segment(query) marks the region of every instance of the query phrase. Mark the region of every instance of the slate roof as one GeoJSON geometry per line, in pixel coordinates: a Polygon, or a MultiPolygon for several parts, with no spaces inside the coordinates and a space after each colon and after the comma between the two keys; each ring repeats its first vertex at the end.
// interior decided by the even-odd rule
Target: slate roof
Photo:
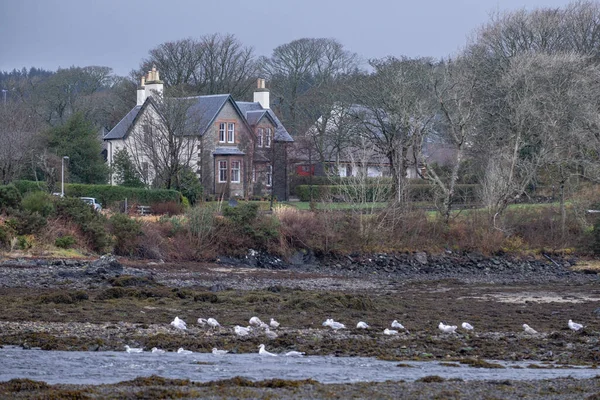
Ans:
{"type": "MultiPolygon", "coordinates": [[[[275,126],[274,140],[281,142],[292,142],[294,141],[272,110],[262,108],[259,102],[237,102],[233,100],[229,94],[218,94],[184,98],[181,100],[193,100],[193,104],[188,108],[188,115],[192,118],[196,118],[198,123],[198,130],[197,134],[202,135],[207,131],[212,124],[227,101],[231,99],[231,103],[244,118],[249,126],[257,123],[264,117],[271,119],[275,126]]],[[[150,96],[142,106],[135,106],[104,138],[104,140],[120,139],[124,139],[127,135],[141,110],[153,101],[150,96]]]]}
{"type": "Polygon", "coordinates": [[[143,106],[135,106],[129,113],[124,116],[114,128],[103,137],[104,140],[119,139],[123,139],[127,134],[134,121],[138,115],[143,106]]]}
{"type": "Polygon", "coordinates": [[[259,102],[236,102],[241,111],[247,116],[249,112],[258,111],[265,111],[274,122],[276,126],[275,130],[274,139],[275,141],[284,142],[294,142],[294,140],[277,117],[274,112],[270,109],[263,109],[259,102]]]}

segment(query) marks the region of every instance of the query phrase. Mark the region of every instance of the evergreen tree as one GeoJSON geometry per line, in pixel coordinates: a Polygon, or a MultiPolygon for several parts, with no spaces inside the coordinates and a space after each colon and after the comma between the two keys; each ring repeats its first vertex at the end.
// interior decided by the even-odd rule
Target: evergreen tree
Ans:
{"type": "Polygon", "coordinates": [[[187,167],[182,167],[179,172],[178,177],[177,183],[175,189],[180,191],[189,201],[192,206],[198,201],[200,201],[203,193],[203,188],[197,176],[191,168],[187,167]]]}
{"type": "Polygon", "coordinates": [[[75,113],[61,126],[51,129],[48,136],[48,148],[60,157],[67,156],[69,157],[68,169],[70,182],[90,184],[106,184],[109,170],[101,154],[102,148],[101,144],[97,136],[97,131],[91,123],[84,118],[83,114],[79,113],[75,113]]]}
{"type": "Polygon", "coordinates": [[[116,150],[114,157],[113,170],[117,184],[122,186],[143,188],[145,186],[131,159],[126,149],[116,150]]]}

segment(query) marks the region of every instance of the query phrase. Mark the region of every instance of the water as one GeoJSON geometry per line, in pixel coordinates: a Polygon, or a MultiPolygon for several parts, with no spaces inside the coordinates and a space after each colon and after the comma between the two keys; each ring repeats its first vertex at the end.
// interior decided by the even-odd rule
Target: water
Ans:
{"type": "Polygon", "coordinates": [[[436,375],[446,378],[460,378],[466,380],[514,380],[547,379],[570,376],[578,379],[594,377],[600,374],[596,369],[571,367],[567,369],[519,369],[511,368],[517,366],[526,367],[531,362],[509,363],[501,362],[507,369],[487,369],[464,366],[456,367],[447,367],[435,362],[402,362],[413,367],[397,367],[398,362],[382,361],[373,358],[359,357],[309,356],[298,358],[280,357],[266,357],[255,354],[230,354],[218,356],[207,353],[179,354],[172,352],[161,354],[147,352],[135,354],[109,351],[101,352],[76,352],[29,350],[10,346],[0,350],[0,382],[16,378],[27,378],[49,383],[90,384],[114,383],[142,376],[158,375],[167,378],[188,379],[192,381],[212,381],[240,376],[255,380],[276,378],[297,380],[310,378],[325,383],[349,383],[362,381],[415,380],[428,375],[436,375]]]}

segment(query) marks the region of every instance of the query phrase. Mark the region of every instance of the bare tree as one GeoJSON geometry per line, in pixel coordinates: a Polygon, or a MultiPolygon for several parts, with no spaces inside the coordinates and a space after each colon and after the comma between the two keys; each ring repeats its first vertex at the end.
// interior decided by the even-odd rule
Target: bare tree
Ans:
{"type": "Polygon", "coordinates": [[[138,128],[133,131],[131,139],[126,142],[126,148],[129,153],[139,174],[147,185],[164,187],[169,189],[178,186],[177,180],[183,168],[190,167],[199,152],[198,148],[201,144],[201,139],[198,135],[201,117],[197,113],[189,112],[194,103],[194,99],[176,98],[154,99],[160,96],[153,96],[149,107],[143,115],[138,128]]]}
{"type": "Polygon", "coordinates": [[[456,188],[459,178],[459,173],[466,158],[466,154],[476,138],[476,129],[479,122],[480,106],[475,97],[479,82],[476,72],[469,63],[470,59],[461,58],[440,63],[432,75],[433,79],[432,87],[441,117],[436,139],[448,148],[451,158],[448,166],[450,170],[447,176],[438,173],[431,160],[426,157],[421,158],[425,166],[424,177],[434,183],[441,194],[441,203],[438,209],[447,223],[449,220],[455,199],[456,188]]]}
{"type": "Polygon", "coordinates": [[[203,36],[198,39],[189,38],[171,42],[166,42],[151,50],[149,57],[143,60],[138,70],[132,73],[135,79],[154,66],[158,68],[165,83],[171,93],[180,95],[187,94],[198,95],[228,93],[237,98],[246,96],[250,91],[256,78],[257,66],[253,48],[245,46],[232,34],[212,34],[203,36]]]}
{"type": "Polygon", "coordinates": [[[354,115],[362,124],[363,131],[379,154],[387,158],[392,178],[392,190],[394,202],[405,204],[407,191],[407,170],[419,167],[420,155],[423,140],[430,132],[436,111],[427,95],[428,91],[426,87],[432,66],[431,59],[401,59],[389,58],[370,62],[375,71],[373,74],[364,78],[355,95],[360,108],[354,115]]]}
{"type": "Polygon", "coordinates": [[[20,103],[11,101],[0,105],[0,183],[6,184],[20,176],[26,166],[35,144],[40,138],[39,131],[43,125],[40,122],[30,111],[27,107],[20,103]]]}
{"type": "Polygon", "coordinates": [[[333,84],[338,79],[358,70],[360,63],[357,55],[344,49],[342,44],[334,39],[320,39],[303,38],[279,46],[275,48],[271,57],[264,57],[260,60],[263,72],[271,83],[271,90],[274,96],[274,102],[288,130],[293,135],[303,132],[321,113],[314,115],[314,103],[312,108],[302,109],[302,96],[307,95],[315,100],[310,94],[312,88],[333,84]],[[308,119],[309,123],[303,122],[308,119]]]}

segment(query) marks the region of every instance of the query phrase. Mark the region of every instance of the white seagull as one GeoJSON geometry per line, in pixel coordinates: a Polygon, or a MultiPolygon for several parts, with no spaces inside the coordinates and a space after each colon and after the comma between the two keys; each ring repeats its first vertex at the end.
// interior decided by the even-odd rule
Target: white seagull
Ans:
{"type": "Polygon", "coordinates": [[[447,333],[455,333],[457,326],[445,325],[444,323],[440,322],[438,326],[438,327],[442,332],[447,333]]]}
{"type": "Polygon", "coordinates": [[[224,355],[228,353],[228,351],[226,350],[220,350],[216,348],[212,348],[212,354],[217,355],[224,355]]]}
{"type": "Polygon", "coordinates": [[[538,332],[532,328],[527,324],[523,324],[523,328],[526,333],[531,334],[537,334],[538,332]]]}
{"type": "Polygon", "coordinates": [[[405,327],[403,325],[396,320],[394,320],[395,321],[392,321],[391,326],[392,328],[403,329],[404,331],[405,327]]]}
{"type": "Polygon", "coordinates": [[[266,349],[265,351],[265,346],[264,344],[260,344],[259,349],[259,354],[265,356],[277,356],[276,354],[269,352],[266,349]]]}
{"type": "Polygon", "coordinates": [[[265,330],[269,328],[269,325],[261,321],[260,325],[258,326],[262,329],[266,329],[265,330]]]}
{"type": "Polygon", "coordinates": [[[571,320],[568,321],[568,326],[571,330],[576,331],[578,331],[583,328],[583,325],[578,323],[576,323],[571,320]]]}
{"type": "Polygon", "coordinates": [[[125,345],[125,351],[128,353],[141,353],[143,352],[143,348],[132,348],[127,345],[125,345]]]}
{"type": "Polygon", "coordinates": [[[337,322],[332,319],[327,319],[323,324],[323,326],[328,326],[335,330],[344,329],[346,328],[344,324],[337,322]]]}
{"type": "Polygon", "coordinates": [[[277,333],[276,333],[272,331],[267,327],[265,330],[265,335],[270,339],[276,339],[278,337],[277,333]]]}
{"type": "Polygon", "coordinates": [[[241,337],[249,335],[250,331],[250,327],[242,327],[237,325],[234,327],[234,331],[237,336],[241,336],[241,337]]]}
{"type": "Polygon", "coordinates": [[[272,317],[270,320],[270,325],[271,327],[276,329],[277,328],[280,326],[280,323],[274,319],[272,317]]]}
{"type": "Polygon", "coordinates": [[[213,318],[208,318],[207,320],[207,324],[212,328],[220,327],[221,326],[217,320],[213,318]]]}
{"type": "Polygon", "coordinates": [[[397,335],[398,333],[398,331],[396,330],[391,330],[387,328],[383,331],[384,336],[385,335],[397,335]]]}
{"type": "Polygon", "coordinates": [[[362,321],[359,321],[356,326],[357,329],[368,329],[369,327],[369,326],[366,322],[362,321]]]}
{"type": "Polygon", "coordinates": [[[283,355],[290,357],[300,357],[306,354],[304,353],[306,352],[290,351],[286,353],[283,355]]]}
{"type": "Polygon", "coordinates": [[[262,322],[258,317],[254,316],[250,318],[249,323],[251,326],[255,326],[257,327],[261,326],[262,322]]]}
{"type": "Polygon", "coordinates": [[[207,321],[207,320],[203,318],[198,318],[197,322],[198,324],[199,325],[204,327],[205,325],[206,327],[207,321]]]}
{"type": "Polygon", "coordinates": [[[187,329],[187,325],[184,321],[180,319],[176,316],[172,322],[169,324],[178,329],[185,330],[187,329]]]}
{"type": "Polygon", "coordinates": [[[192,354],[193,352],[189,350],[185,350],[184,348],[179,348],[177,351],[178,354],[192,354]]]}
{"type": "Polygon", "coordinates": [[[165,353],[165,350],[160,349],[156,347],[154,347],[151,349],[152,353],[156,353],[160,354],[165,353]]]}
{"type": "Polygon", "coordinates": [[[463,329],[468,330],[472,330],[475,328],[472,325],[466,322],[463,322],[461,326],[462,326],[463,329]]]}

